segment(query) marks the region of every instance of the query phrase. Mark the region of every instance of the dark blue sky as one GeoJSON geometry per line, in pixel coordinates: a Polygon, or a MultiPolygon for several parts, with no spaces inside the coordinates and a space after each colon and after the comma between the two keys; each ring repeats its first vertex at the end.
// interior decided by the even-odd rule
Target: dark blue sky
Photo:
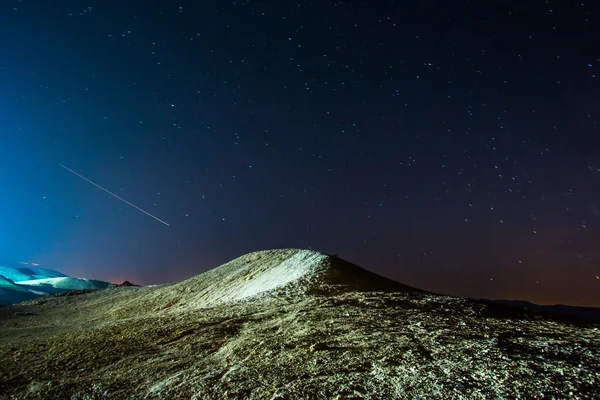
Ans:
{"type": "Polygon", "coordinates": [[[316,2],[204,2],[64,1],[59,4],[37,1],[4,1],[0,6],[0,116],[2,124],[0,148],[0,264],[12,265],[24,260],[77,276],[113,281],[130,280],[144,285],[185,279],[250,251],[280,247],[308,247],[334,254],[404,283],[449,294],[600,306],[600,70],[600,9],[591,2],[530,1],[316,2]],[[59,162],[170,224],[164,225],[61,168],[59,162]]]}

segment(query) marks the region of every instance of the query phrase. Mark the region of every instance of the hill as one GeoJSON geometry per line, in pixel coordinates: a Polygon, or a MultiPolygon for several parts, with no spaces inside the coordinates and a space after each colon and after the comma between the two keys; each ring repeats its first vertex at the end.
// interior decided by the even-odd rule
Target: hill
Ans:
{"type": "Polygon", "coordinates": [[[275,294],[291,296],[307,293],[330,293],[344,291],[390,291],[388,290],[415,292],[419,290],[382,277],[336,257],[315,251],[299,249],[278,249],[250,253],[235,259],[219,267],[177,284],[160,286],[139,296],[136,302],[154,310],[168,308],[176,312],[187,311],[233,303],[250,298],[258,298],[275,294]]]}
{"type": "Polygon", "coordinates": [[[75,296],[45,297],[0,309],[0,367],[0,390],[7,398],[34,399],[74,398],[147,399],[182,398],[215,399],[381,399],[600,398],[600,350],[599,325],[564,320],[524,308],[429,293],[383,278],[334,256],[308,250],[282,249],[251,253],[186,281],[153,287],[112,287],[75,296]]]}

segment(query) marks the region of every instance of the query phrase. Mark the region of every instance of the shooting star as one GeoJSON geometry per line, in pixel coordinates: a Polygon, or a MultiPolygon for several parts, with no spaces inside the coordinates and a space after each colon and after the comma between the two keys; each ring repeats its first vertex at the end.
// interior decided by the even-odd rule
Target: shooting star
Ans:
{"type": "Polygon", "coordinates": [[[101,186],[82,175],[64,165],[59,163],[60,166],[70,172],[90,183],[102,190],[106,192],[136,209],[151,217],[165,225],[170,226],[168,223],[162,220],[142,209],[113,193],[101,186]]]}

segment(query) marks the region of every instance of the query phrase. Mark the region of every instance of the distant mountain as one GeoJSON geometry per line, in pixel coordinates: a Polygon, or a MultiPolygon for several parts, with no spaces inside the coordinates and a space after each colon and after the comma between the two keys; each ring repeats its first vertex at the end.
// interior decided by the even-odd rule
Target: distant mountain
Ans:
{"type": "Polygon", "coordinates": [[[594,307],[586,307],[563,305],[540,305],[522,300],[492,300],[497,303],[514,307],[532,310],[549,316],[559,316],[578,319],[583,321],[600,323],[600,308],[594,307]]]}
{"type": "Polygon", "coordinates": [[[7,305],[14,304],[40,297],[73,290],[103,289],[114,285],[110,283],[101,281],[70,277],[57,271],[35,267],[15,268],[0,266],[0,305],[7,305]]]}
{"type": "Polygon", "coordinates": [[[66,290],[79,290],[102,289],[116,285],[107,282],[96,280],[91,280],[83,278],[77,278],[64,276],[62,277],[50,278],[22,281],[18,282],[18,285],[32,289],[46,292],[50,294],[59,293],[66,290]]]}
{"type": "Polygon", "coordinates": [[[47,269],[43,268],[31,267],[24,267],[14,268],[0,265],[0,275],[13,281],[16,282],[28,280],[49,278],[58,277],[65,277],[66,275],[54,270],[47,269]]]}
{"type": "Polygon", "coordinates": [[[31,291],[24,287],[22,287],[12,281],[12,280],[0,275],[0,305],[4,305],[17,303],[39,297],[41,294],[31,291]]]}

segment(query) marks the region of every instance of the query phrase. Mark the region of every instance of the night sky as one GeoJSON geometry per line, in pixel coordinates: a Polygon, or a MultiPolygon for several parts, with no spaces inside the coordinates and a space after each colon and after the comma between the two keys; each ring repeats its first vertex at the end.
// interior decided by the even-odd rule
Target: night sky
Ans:
{"type": "Polygon", "coordinates": [[[0,264],[18,266],[18,262],[33,262],[71,275],[110,281],[152,284],[184,280],[253,250],[287,247],[310,248],[334,254],[390,278],[421,288],[458,296],[519,299],[548,303],[600,306],[600,9],[592,1],[146,1],[114,0],[74,1],[6,0],[0,4],[0,264]],[[76,176],[58,164],[62,164],[169,224],[165,225],[76,176]]]}

